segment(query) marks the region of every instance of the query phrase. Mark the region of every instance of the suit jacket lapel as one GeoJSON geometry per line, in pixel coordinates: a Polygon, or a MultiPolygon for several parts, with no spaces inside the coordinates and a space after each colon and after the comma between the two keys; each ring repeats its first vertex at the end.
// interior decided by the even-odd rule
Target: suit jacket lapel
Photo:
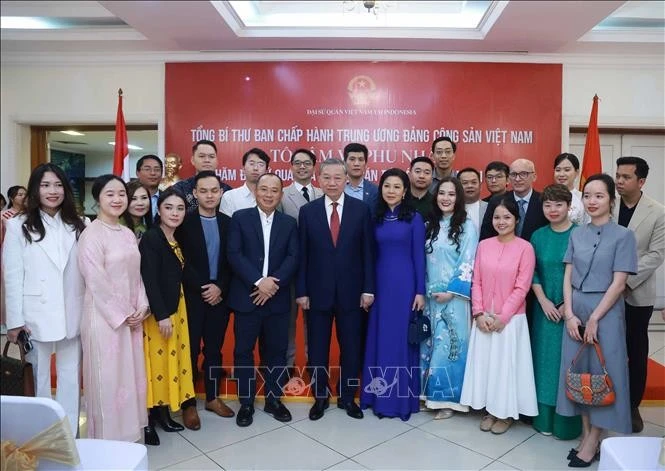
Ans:
{"type": "Polygon", "coordinates": [[[290,200],[296,208],[298,208],[303,205],[307,202],[300,192],[297,191],[294,184],[293,184],[287,188],[287,195],[290,200]]]}
{"type": "Polygon", "coordinates": [[[63,256],[64,261],[58,259],[57,255],[64,249],[65,241],[61,239],[66,237],[63,233],[62,238],[55,234],[56,230],[61,230],[53,227],[44,222],[45,230],[45,237],[36,244],[43,250],[51,262],[61,271],[63,270],[66,265],[66,258],[63,256]],[[59,243],[61,247],[57,247],[59,243]]]}
{"type": "MultiPolygon", "coordinates": [[[[207,247],[205,236],[203,229],[203,223],[197,209],[197,216],[194,221],[193,226],[194,233],[193,235],[199,240],[198,247],[202,249],[202,257],[205,262],[205,267],[209,267],[209,263],[207,247]]],[[[208,272],[208,278],[210,275],[208,272]]]]}
{"type": "Polygon", "coordinates": [[[275,244],[281,228],[279,217],[282,215],[275,211],[273,213],[272,227],[271,228],[269,246],[269,251],[272,252],[275,244]]]}
{"type": "Polygon", "coordinates": [[[252,216],[252,224],[259,238],[260,244],[263,249],[264,244],[263,231],[261,219],[259,213],[258,207],[255,207],[252,216]]]}
{"type": "Polygon", "coordinates": [[[637,205],[629,223],[628,228],[636,232],[637,227],[648,217],[651,211],[652,204],[650,200],[643,194],[640,200],[637,205]]]}
{"type": "Polygon", "coordinates": [[[327,216],[327,210],[326,205],[325,198],[316,199],[317,203],[320,200],[321,211],[317,211],[319,220],[318,225],[320,227],[324,230],[327,235],[324,237],[329,241],[330,245],[334,247],[332,240],[332,236],[327,216]]]}

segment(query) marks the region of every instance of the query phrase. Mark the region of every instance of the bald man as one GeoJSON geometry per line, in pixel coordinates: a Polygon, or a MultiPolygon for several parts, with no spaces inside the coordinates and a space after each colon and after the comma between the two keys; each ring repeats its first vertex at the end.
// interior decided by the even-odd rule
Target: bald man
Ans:
{"type": "Polygon", "coordinates": [[[521,158],[512,162],[510,166],[509,180],[513,190],[500,195],[494,196],[489,200],[488,205],[481,227],[480,240],[492,237],[497,235],[492,224],[494,210],[502,198],[509,198],[515,201],[520,212],[521,217],[516,228],[516,234],[522,238],[528,241],[535,230],[548,224],[547,220],[544,216],[540,194],[533,189],[533,184],[537,178],[534,163],[527,159],[521,158]]]}

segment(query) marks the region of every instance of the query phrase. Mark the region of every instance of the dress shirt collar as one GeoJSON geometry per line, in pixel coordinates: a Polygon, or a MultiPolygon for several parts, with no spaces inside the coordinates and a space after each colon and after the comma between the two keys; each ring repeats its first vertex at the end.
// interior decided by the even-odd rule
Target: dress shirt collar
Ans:
{"type": "Polygon", "coordinates": [[[258,210],[262,225],[267,225],[271,224],[274,217],[275,211],[274,211],[269,215],[268,215],[262,210],[257,206],[257,210],[258,210]]]}
{"type": "Polygon", "coordinates": [[[530,200],[530,199],[532,196],[533,192],[533,188],[531,188],[527,194],[523,197],[518,196],[516,193],[512,193],[514,194],[515,201],[518,202],[521,200],[523,200],[527,202],[527,207],[530,200]]]}
{"type": "Polygon", "coordinates": [[[364,189],[364,177],[360,182],[358,186],[353,186],[350,181],[346,181],[346,188],[350,189],[351,191],[358,192],[362,192],[364,189]]]}
{"type": "Polygon", "coordinates": [[[298,191],[298,192],[302,193],[302,188],[306,187],[307,188],[310,195],[311,196],[313,192],[313,190],[311,182],[307,185],[302,185],[299,183],[295,181],[294,182],[295,187],[298,191]]]}
{"type": "Polygon", "coordinates": [[[40,212],[42,220],[49,225],[53,227],[57,227],[62,225],[63,223],[61,217],[61,212],[59,209],[54,216],[51,216],[46,212],[40,209],[40,212]]]}
{"type": "MultiPolygon", "coordinates": [[[[338,208],[342,208],[344,205],[344,201],[345,195],[343,192],[337,201],[338,205],[338,208]]],[[[330,207],[333,202],[326,194],[325,199],[325,204],[326,208],[330,207]]]]}
{"type": "Polygon", "coordinates": [[[255,200],[255,196],[254,195],[249,188],[246,183],[241,187],[240,188],[240,192],[244,198],[249,199],[253,201],[255,200]]]}

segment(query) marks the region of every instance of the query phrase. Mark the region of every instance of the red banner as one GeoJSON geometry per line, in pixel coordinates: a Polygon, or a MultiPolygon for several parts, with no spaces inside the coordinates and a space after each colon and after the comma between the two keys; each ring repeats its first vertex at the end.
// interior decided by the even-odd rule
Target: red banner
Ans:
{"type": "Polygon", "coordinates": [[[166,63],[166,150],[181,155],[183,162],[181,177],[191,176],[194,170],[190,162],[192,144],[201,138],[216,142],[219,157],[218,170],[220,177],[234,187],[242,185],[241,155],[252,147],[263,148],[271,158],[270,168],[288,182],[292,179],[289,165],[291,153],[300,146],[312,149],[319,159],[342,156],[342,147],[351,142],[365,143],[369,149],[368,178],[377,182],[382,171],[393,166],[407,169],[412,158],[430,154],[431,142],[440,135],[450,136],[458,145],[454,169],[471,166],[481,170],[492,160],[511,161],[521,156],[533,160],[541,175],[536,186],[541,187],[552,181],[553,158],[561,151],[562,66],[556,64],[396,62],[232,62],[228,63],[166,63]]]}

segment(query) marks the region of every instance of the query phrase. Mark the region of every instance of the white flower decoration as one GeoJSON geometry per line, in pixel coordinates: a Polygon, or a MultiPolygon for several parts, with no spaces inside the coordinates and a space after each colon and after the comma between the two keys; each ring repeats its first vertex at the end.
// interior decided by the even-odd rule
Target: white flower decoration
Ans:
{"type": "Polygon", "coordinates": [[[471,282],[472,278],[472,275],[473,267],[470,263],[465,262],[460,265],[460,271],[461,273],[459,277],[460,280],[466,282],[471,282]]]}

